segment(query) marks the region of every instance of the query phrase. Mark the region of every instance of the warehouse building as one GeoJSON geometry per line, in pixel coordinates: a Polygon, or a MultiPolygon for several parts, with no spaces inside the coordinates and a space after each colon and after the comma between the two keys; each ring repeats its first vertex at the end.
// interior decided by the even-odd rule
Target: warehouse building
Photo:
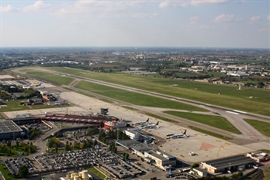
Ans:
{"type": "Polygon", "coordinates": [[[209,172],[207,173],[213,174],[225,172],[234,172],[236,171],[243,170],[246,168],[254,167],[252,166],[255,164],[255,160],[252,159],[243,155],[236,155],[238,156],[233,156],[220,159],[212,160],[205,162],[201,162],[200,164],[200,168],[205,169],[209,172]]]}
{"type": "Polygon", "coordinates": [[[140,133],[131,129],[127,129],[129,130],[124,130],[124,132],[126,135],[130,137],[130,139],[134,140],[139,141],[141,135],[140,134],[140,133]]]}
{"type": "Polygon", "coordinates": [[[4,140],[15,139],[19,137],[21,137],[21,136],[23,132],[23,130],[16,124],[12,121],[10,120],[3,120],[1,121],[0,122],[0,140],[4,140]]]}
{"type": "Polygon", "coordinates": [[[144,159],[146,162],[150,163],[163,170],[167,170],[171,168],[171,166],[175,166],[176,164],[176,157],[170,155],[164,152],[155,150],[150,146],[152,145],[147,145],[134,140],[120,140],[115,143],[125,148],[133,154],[135,154],[140,157],[144,159]]]}

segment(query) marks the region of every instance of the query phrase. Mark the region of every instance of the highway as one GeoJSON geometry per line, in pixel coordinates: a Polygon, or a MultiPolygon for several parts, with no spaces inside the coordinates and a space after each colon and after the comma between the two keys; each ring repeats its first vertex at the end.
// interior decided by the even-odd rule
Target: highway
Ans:
{"type": "MultiPolygon", "coordinates": [[[[121,85],[107,82],[73,75],[65,73],[60,73],[56,71],[46,70],[48,69],[39,68],[39,70],[48,72],[53,74],[66,76],[76,79],[67,87],[77,92],[90,93],[87,91],[83,90],[73,87],[81,80],[89,82],[107,86],[133,92],[140,93],[148,95],[166,99],[197,106],[204,108],[210,111],[212,115],[219,115],[225,118],[235,126],[242,134],[240,135],[234,134],[227,131],[222,130],[212,127],[181,118],[177,118],[177,117],[166,114],[156,108],[152,108],[147,107],[137,106],[138,109],[154,114],[164,117],[172,119],[176,119],[181,122],[180,126],[187,126],[189,125],[199,127],[206,130],[218,133],[219,134],[230,137],[236,137],[240,139],[244,139],[252,141],[266,141],[270,138],[265,136],[258,131],[243,120],[245,118],[253,119],[257,119],[263,121],[270,122],[270,118],[265,116],[255,114],[227,108],[205,103],[177,97],[149,91],[121,85]]],[[[103,96],[104,98],[109,99],[115,102],[119,102],[119,104],[129,104],[125,102],[103,96]]],[[[130,104],[129,106],[137,107],[134,105],[130,104]]],[[[94,94],[97,96],[102,96],[100,95],[94,94]]]]}

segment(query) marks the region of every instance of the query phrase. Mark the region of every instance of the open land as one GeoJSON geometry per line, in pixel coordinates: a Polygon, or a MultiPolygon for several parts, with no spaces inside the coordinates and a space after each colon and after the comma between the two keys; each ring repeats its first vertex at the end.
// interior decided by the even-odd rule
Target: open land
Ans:
{"type": "Polygon", "coordinates": [[[201,82],[184,81],[172,79],[173,80],[167,79],[151,77],[147,77],[147,75],[140,76],[136,75],[117,74],[103,73],[93,73],[91,72],[68,68],[49,68],[52,70],[73,75],[78,76],[95,79],[108,82],[119,84],[155,92],[193,100],[208,103],[240,110],[270,116],[270,108],[268,102],[270,95],[268,90],[250,88],[244,87],[239,91],[237,87],[231,86],[210,84],[200,83],[201,82]],[[176,84],[178,86],[172,86],[176,84]]]}

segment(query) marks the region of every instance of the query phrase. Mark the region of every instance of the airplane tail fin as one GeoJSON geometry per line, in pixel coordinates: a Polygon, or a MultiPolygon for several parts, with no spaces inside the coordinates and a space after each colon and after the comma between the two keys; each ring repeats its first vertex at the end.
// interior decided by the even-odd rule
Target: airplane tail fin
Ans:
{"type": "Polygon", "coordinates": [[[149,118],[145,121],[148,122],[149,122],[149,118]]]}
{"type": "Polygon", "coordinates": [[[186,135],[186,130],[187,132],[186,128],[183,134],[186,135]]]}
{"type": "Polygon", "coordinates": [[[156,124],[157,126],[159,124],[159,120],[156,124]]]}

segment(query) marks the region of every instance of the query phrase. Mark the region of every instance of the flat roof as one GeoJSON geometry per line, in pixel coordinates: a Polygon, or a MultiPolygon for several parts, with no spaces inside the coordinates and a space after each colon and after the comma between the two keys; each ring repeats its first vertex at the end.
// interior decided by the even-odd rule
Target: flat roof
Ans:
{"type": "Polygon", "coordinates": [[[238,155],[236,156],[232,156],[220,159],[212,160],[204,162],[205,163],[212,166],[213,167],[218,168],[216,169],[223,168],[224,168],[232,166],[242,165],[246,164],[253,163],[256,161],[252,159],[248,157],[247,157],[244,155],[238,155]]]}
{"type": "Polygon", "coordinates": [[[18,125],[11,120],[4,120],[0,121],[0,134],[6,133],[21,132],[22,130],[18,125]]]}
{"type": "Polygon", "coordinates": [[[142,153],[146,151],[148,152],[152,150],[152,147],[148,145],[144,144],[134,140],[118,140],[116,143],[123,146],[127,148],[130,148],[136,151],[142,152],[142,153]]]}

